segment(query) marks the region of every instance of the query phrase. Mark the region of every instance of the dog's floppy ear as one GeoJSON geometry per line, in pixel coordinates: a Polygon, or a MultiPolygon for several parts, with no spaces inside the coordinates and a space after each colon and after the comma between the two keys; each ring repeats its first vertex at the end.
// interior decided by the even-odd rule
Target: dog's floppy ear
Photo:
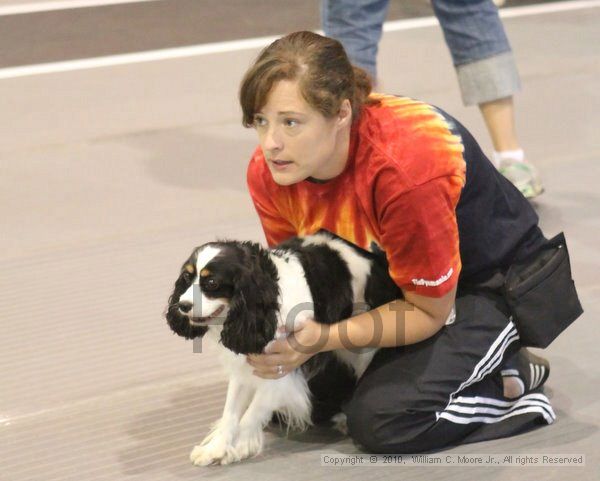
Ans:
{"type": "Polygon", "coordinates": [[[274,338],[277,325],[277,314],[279,310],[279,289],[277,283],[277,271],[267,252],[257,244],[245,243],[243,260],[234,282],[234,293],[230,301],[228,316],[223,325],[221,336],[221,341],[223,345],[232,351],[239,354],[261,353],[268,342],[274,338]]]}

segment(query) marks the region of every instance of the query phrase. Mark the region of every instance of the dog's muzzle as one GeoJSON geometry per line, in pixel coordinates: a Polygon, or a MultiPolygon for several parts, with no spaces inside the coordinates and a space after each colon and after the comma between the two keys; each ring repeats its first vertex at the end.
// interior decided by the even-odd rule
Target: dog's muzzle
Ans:
{"type": "Polygon", "coordinates": [[[188,307],[185,303],[182,310],[180,303],[169,304],[166,314],[166,318],[169,325],[173,332],[187,339],[191,339],[203,336],[207,331],[209,327],[205,324],[192,322],[191,313],[193,306],[190,302],[188,307]]]}
{"type": "Polygon", "coordinates": [[[193,316],[193,305],[191,302],[184,301],[177,303],[177,308],[183,315],[187,316],[191,325],[196,326],[204,326],[208,324],[219,316],[224,310],[225,306],[223,305],[216,309],[213,313],[208,316],[204,317],[197,317],[193,316]]]}

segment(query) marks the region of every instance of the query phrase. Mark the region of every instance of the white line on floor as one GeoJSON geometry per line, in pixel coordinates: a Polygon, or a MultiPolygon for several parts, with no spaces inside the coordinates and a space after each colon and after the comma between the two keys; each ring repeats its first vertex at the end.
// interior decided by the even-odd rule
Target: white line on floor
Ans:
{"type": "MultiPolygon", "coordinates": [[[[197,56],[262,48],[275,40],[278,36],[264,37],[239,40],[141,52],[83,59],[6,68],[0,69],[0,79],[4,79],[95,68],[197,56]]],[[[581,0],[560,2],[530,6],[501,9],[501,17],[508,18],[553,13],[600,7],[600,0],[581,0]]],[[[415,19],[410,19],[386,22],[383,30],[387,32],[429,27],[437,24],[437,20],[434,16],[415,19]]],[[[153,1],[151,0],[137,0],[141,1],[153,1]]]]}
{"type": "Polygon", "coordinates": [[[106,6],[110,5],[130,3],[150,2],[161,1],[159,0],[66,0],[62,1],[55,1],[41,2],[0,6],[0,16],[15,15],[51,11],[93,7],[106,6]]]}

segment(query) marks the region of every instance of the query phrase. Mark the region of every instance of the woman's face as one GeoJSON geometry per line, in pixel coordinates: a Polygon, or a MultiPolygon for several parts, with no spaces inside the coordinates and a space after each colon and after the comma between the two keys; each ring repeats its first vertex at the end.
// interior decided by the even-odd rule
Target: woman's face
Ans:
{"type": "Polygon", "coordinates": [[[335,177],[343,171],[348,155],[349,133],[351,122],[351,107],[348,100],[344,100],[339,113],[332,118],[326,118],[306,102],[301,95],[296,81],[282,80],[274,84],[262,109],[255,114],[254,123],[266,161],[275,182],[280,185],[290,185],[301,181],[309,177],[325,180],[335,177]]]}

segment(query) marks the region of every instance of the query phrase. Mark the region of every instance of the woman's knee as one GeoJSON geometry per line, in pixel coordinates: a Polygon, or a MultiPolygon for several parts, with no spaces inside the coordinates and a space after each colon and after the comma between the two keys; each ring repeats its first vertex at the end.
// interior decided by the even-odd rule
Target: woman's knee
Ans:
{"type": "Polygon", "coordinates": [[[381,453],[383,446],[377,433],[376,424],[374,421],[375,414],[368,407],[360,406],[357,402],[349,404],[346,410],[348,434],[352,438],[354,442],[362,446],[366,451],[374,453],[381,453]]]}
{"type": "Polygon", "coordinates": [[[348,432],[353,441],[363,447],[366,451],[374,453],[399,453],[401,449],[403,453],[414,452],[411,443],[435,421],[435,414],[422,413],[411,409],[407,406],[397,406],[393,411],[386,408],[377,403],[370,402],[365,399],[353,399],[344,409],[347,419],[348,432]]]}

